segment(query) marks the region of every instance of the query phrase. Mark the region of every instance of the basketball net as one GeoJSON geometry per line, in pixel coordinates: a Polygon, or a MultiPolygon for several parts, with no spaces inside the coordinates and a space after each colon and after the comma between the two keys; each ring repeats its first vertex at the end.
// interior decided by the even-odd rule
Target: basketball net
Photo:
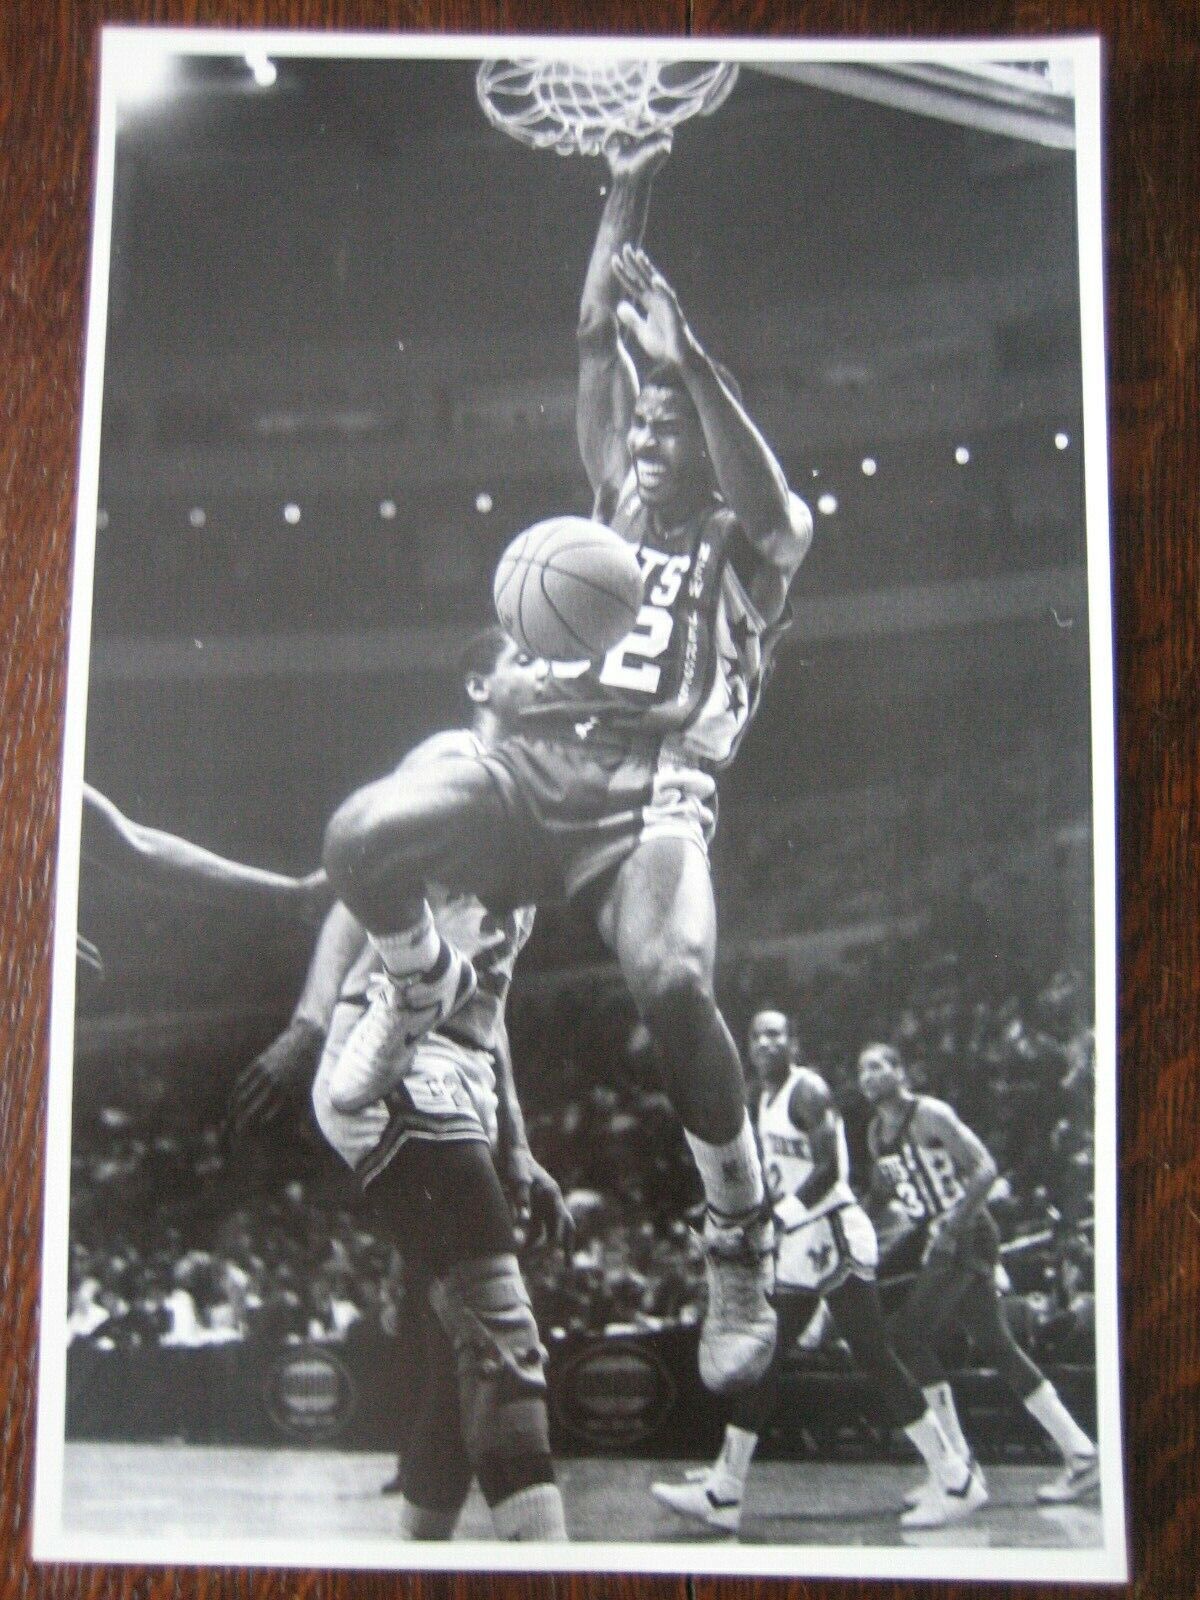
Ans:
{"type": "Polygon", "coordinates": [[[481,106],[493,125],[529,147],[554,150],[560,154],[599,155],[614,139],[638,142],[670,129],[695,115],[710,115],[727,99],[739,72],[735,64],[716,62],[639,61],[591,63],[557,60],[482,61],[475,84],[481,106]]]}

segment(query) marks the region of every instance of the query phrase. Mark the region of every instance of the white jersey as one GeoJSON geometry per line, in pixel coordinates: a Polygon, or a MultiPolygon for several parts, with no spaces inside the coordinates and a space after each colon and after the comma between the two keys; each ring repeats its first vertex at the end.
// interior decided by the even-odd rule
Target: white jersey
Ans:
{"type": "MultiPolygon", "coordinates": [[[[804,1070],[793,1066],[778,1091],[767,1089],[760,1093],[757,1119],[766,1183],[773,1203],[796,1195],[811,1175],[815,1165],[808,1133],[793,1122],[789,1110],[791,1095],[804,1070]]],[[[843,1120],[836,1112],[837,1174],[834,1184],[804,1213],[810,1221],[842,1206],[855,1204],[855,1197],[849,1183],[849,1159],[843,1120]]]]}

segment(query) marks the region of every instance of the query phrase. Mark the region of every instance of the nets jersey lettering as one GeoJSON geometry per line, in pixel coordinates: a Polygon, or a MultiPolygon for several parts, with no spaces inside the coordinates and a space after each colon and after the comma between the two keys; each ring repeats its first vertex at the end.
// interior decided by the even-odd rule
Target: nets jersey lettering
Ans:
{"type": "Polygon", "coordinates": [[[730,761],[754,713],[774,644],[786,625],[767,626],[753,605],[733,558],[748,572],[758,560],[732,512],[716,497],[683,524],[664,535],[655,530],[630,475],[611,519],[612,528],[635,547],[646,587],[635,627],[597,666],[553,667],[566,703],[647,732],[677,736],[682,753],[721,766],[730,761]]]}
{"type": "Polygon", "coordinates": [[[675,629],[674,605],[692,563],[691,554],[668,556],[664,552],[643,548],[637,552],[644,583],[644,598],[635,627],[606,657],[598,675],[598,681],[604,686],[657,698],[663,675],[662,657],[668,652],[675,629]]]}

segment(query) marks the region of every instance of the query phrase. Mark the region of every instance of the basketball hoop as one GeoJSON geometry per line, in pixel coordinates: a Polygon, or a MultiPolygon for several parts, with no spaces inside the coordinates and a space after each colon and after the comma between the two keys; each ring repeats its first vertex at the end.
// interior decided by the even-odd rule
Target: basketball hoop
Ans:
{"type": "Polygon", "coordinates": [[[670,129],[695,115],[709,115],[723,104],[736,82],[737,65],[719,62],[636,61],[591,63],[566,60],[482,61],[476,77],[477,97],[492,125],[534,149],[553,149],[560,154],[599,155],[614,138],[638,142],[670,129]]]}

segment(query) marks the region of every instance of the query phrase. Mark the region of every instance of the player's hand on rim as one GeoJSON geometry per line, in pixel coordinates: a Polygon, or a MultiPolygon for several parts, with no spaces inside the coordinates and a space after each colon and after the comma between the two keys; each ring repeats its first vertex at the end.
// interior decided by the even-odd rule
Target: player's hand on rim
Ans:
{"type": "Polygon", "coordinates": [[[603,153],[613,179],[634,178],[644,174],[651,177],[663,164],[672,150],[673,136],[668,128],[642,139],[619,131],[613,133],[604,144],[603,153]]]}

